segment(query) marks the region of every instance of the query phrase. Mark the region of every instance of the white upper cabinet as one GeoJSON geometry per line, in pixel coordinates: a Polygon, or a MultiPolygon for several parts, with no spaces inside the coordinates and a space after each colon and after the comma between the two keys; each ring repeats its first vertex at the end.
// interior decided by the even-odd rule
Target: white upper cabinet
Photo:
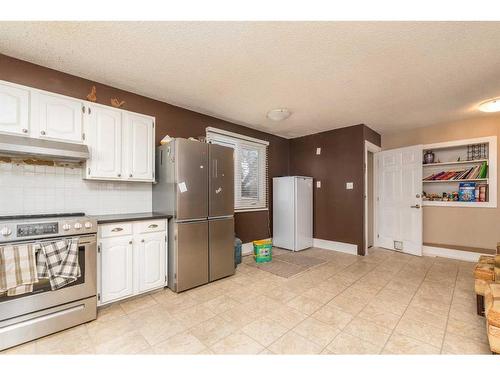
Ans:
{"type": "Polygon", "coordinates": [[[34,127],[38,128],[38,137],[54,140],[79,143],[83,142],[83,136],[82,127],[84,106],[82,101],[54,94],[42,92],[34,92],[32,101],[31,112],[32,120],[39,125],[34,127]]]}
{"type": "Polygon", "coordinates": [[[155,118],[104,105],[65,96],[0,80],[0,133],[72,143],[85,143],[89,147],[90,157],[87,163],[85,178],[101,180],[154,182],[155,146],[155,118]]]}
{"type": "Polygon", "coordinates": [[[0,83],[0,132],[21,135],[29,135],[30,130],[29,121],[29,112],[30,90],[26,88],[19,87],[15,85],[0,83]]]}
{"type": "Polygon", "coordinates": [[[125,175],[128,180],[153,181],[154,152],[154,118],[147,116],[126,112],[123,113],[124,137],[123,160],[126,167],[125,175]]]}
{"type": "Polygon", "coordinates": [[[90,179],[122,179],[122,111],[116,109],[99,106],[90,105],[90,114],[86,115],[85,120],[85,126],[87,137],[87,142],[90,152],[90,158],[87,163],[86,177],[90,179]]]}

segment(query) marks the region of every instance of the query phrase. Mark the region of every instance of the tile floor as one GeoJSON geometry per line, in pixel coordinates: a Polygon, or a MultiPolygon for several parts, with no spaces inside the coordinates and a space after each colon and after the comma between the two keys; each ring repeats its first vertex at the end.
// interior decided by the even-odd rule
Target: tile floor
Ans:
{"type": "MultiPolygon", "coordinates": [[[[3,353],[50,354],[102,353],[107,354],[195,354],[375,354],[490,354],[486,336],[484,319],[476,316],[472,273],[473,263],[439,258],[415,257],[380,249],[373,249],[367,257],[361,257],[315,248],[302,253],[327,261],[289,279],[277,276],[249,265],[254,259],[246,257],[234,276],[181,294],[173,293],[167,289],[110,306],[99,311],[97,320],[11,349],[3,353]]],[[[275,255],[284,252],[276,248],[275,255]]]]}

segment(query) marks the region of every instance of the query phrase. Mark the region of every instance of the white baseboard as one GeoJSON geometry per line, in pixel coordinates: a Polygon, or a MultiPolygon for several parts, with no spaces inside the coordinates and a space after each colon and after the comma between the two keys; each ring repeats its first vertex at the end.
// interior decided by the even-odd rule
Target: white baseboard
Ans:
{"type": "Polygon", "coordinates": [[[441,257],[448,258],[465,261],[473,262],[477,262],[479,258],[482,254],[478,253],[452,249],[437,247],[427,246],[423,246],[422,251],[424,256],[441,257]]]}
{"type": "Polygon", "coordinates": [[[328,250],[331,250],[350,254],[357,255],[358,246],[354,244],[345,243],[341,242],[326,240],[314,238],[313,241],[313,246],[316,247],[328,250]]]}
{"type": "MultiPolygon", "coordinates": [[[[253,242],[249,242],[247,243],[243,243],[242,246],[242,256],[245,256],[253,254],[253,242]]],[[[265,240],[272,240],[272,238],[268,238],[266,239],[262,239],[265,240]]]]}

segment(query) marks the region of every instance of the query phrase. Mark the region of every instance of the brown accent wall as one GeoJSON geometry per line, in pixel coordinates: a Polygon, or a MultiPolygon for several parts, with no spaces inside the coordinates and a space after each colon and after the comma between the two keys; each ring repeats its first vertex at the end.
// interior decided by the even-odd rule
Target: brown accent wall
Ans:
{"type": "MultiPolygon", "coordinates": [[[[215,127],[269,141],[269,177],[288,175],[289,153],[289,141],[283,138],[191,111],[162,102],[75,76],[0,54],[0,80],[3,80],[85,100],[87,94],[94,84],[97,90],[97,102],[106,105],[110,105],[110,99],[116,97],[126,102],[123,109],[151,115],[156,117],[156,138],[157,144],[167,134],[174,137],[193,137],[204,135],[206,126],[215,127]]],[[[272,227],[268,221],[272,219],[272,204],[270,212],[265,211],[236,214],[235,224],[236,228],[236,234],[245,242],[270,236],[268,228],[272,227]]],[[[270,202],[272,202],[272,190],[270,190],[270,202]]]]}
{"type": "MultiPolygon", "coordinates": [[[[423,207],[423,242],[430,244],[438,244],[458,249],[466,247],[473,248],[481,248],[494,250],[500,239],[500,209],[495,208],[432,207],[423,207]]],[[[420,144],[425,144],[489,136],[500,136],[500,115],[490,115],[466,120],[458,121],[437,126],[432,126],[397,132],[383,135],[382,140],[383,149],[390,149],[420,144]]],[[[500,155],[500,143],[497,138],[497,155],[500,155]]],[[[499,184],[497,197],[500,197],[500,186],[499,184]]]]}
{"type": "Polygon", "coordinates": [[[290,140],[290,174],[295,175],[304,175],[314,177],[313,197],[314,201],[314,238],[356,244],[360,255],[364,255],[364,235],[363,231],[364,219],[364,204],[363,200],[364,190],[364,140],[367,139],[376,145],[380,145],[380,135],[362,124],[306,136],[290,140]],[[346,190],[346,182],[353,182],[355,187],[351,190],[346,190]],[[316,155],[316,147],[321,147],[321,155],[316,155]],[[316,181],[321,181],[321,188],[316,188],[316,181]]]}

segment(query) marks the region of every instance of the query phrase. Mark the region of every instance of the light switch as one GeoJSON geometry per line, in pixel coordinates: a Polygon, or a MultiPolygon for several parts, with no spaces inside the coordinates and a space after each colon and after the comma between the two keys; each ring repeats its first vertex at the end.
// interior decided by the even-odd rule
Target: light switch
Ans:
{"type": "Polygon", "coordinates": [[[353,188],[353,182],[347,182],[346,185],[346,190],[352,190],[353,188]]]}
{"type": "Polygon", "coordinates": [[[316,181],[316,186],[317,188],[321,188],[321,181],[316,181]]]}
{"type": "Polygon", "coordinates": [[[321,148],[319,147],[317,148],[316,149],[316,155],[320,155],[321,153],[321,148]]]}

